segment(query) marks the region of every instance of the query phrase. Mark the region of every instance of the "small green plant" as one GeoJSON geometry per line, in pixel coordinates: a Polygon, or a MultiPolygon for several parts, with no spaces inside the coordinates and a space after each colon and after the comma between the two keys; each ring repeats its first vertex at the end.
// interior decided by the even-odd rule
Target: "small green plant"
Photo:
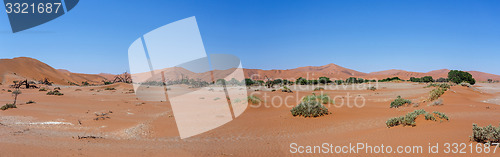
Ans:
{"type": "Polygon", "coordinates": [[[290,110],[292,115],[295,116],[313,117],[317,117],[325,115],[331,114],[325,106],[324,106],[319,102],[315,100],[311,101],[303,101],[300,103],[295,107],[290,110]]]}
{"type": "Polygon", "coordinates": [[[401,98],[401,96],[397,96],[397,97],[392,103],[391,101],[390,108],[397,108],[406,104],[411,104],[412,102],[410,100],[401,98]]]}
{"type": "Polygon", "coordinates": [[[47,89],[45,88],[40,88],[39,91],[47,91],[47,89]]]}
{"type": "Polygon", "coordinates": [[[476,125],[478,124],[473,124],[473,129],[472,127],[473,132],[471,137],[470,135],[471,140],[482,143],[489,143],[490,145],[493,143],[499,143],[500,141],[500,125],[499,127],[495,127],[491,125],[486,126],[484,127],[480,127],[476,125]]]}
{"type": "Polygon", "coordinates": [[[293,93],[293,91],[289,88],[287,86],[283,86],[282,92],[293,93]]]}
{"type": "Polygon", "coordinates": [[[18,107],[14,104],[7,104],[5,105],[1,107],[0,106],[0,110],[6,110],[10,108],[16,108],[18,107]]]}
{"type": "Polygon", "coordinates": [[[437,99],[447,91],[447,88],[442,88],[438,87],[440,88],[436,88],[431,91],[430,92],[429,100],[432,101],[437,99]]]}
{"type": "Polygon", "coordinates": [[[221,98],[217,97],[213,99],[215,101],[220,99],[221,98]]]}
{"type": "Polygon", "coordinates": [[[437,112],[439,111],[437,111],[432,112],[438,116],[438,117],[442,119],[449,120],[449,118],[443,113],[437,112]]]}
{"type": "Polygon", "coordinates": [[[37,102],[30,100],[27,102],[25,103],[27,104],[32,104],[37,102]]]}
{"type": "Polygon", "coordinates": [[[9,92],[13,92],[10,90],[6,91],[9,92]]]}
{"type": "Polygon", "coordinates": [[[436,121],[436,119],[433,114],[427,113],[425,115],[425,119],[428,120],[436,121]]]}
{"type": "Polygon", "coordinates": [[[316,91],[320,91],[325,89],[322,87],[317,87],[313,90],[316,91]]]}
{"type": "Polygon", "coordinates": [[[263,101],[259,98],[253,95],[251,95],[247,97],[248,101],[249,102],[253,104],[257,104],[262,102],[263,101]]]}
{"type": "Polygon", "coordinates": [[[54,90],[61,90],[61,88],[59,87],[55,87],[54,90]]]}
{"type": "Polygon", "coordinates": [[[58,90],[53,90],[55,91],[50,91],[46,94],[49,95],[54,95],[61,96],[65,94],[59,92],[58,90]]]}
{"type": "Polygon", "coordinates": [[[115,88],[107,87],[109,88],[105,88],[105,90],[117,90],[115,88]]]}

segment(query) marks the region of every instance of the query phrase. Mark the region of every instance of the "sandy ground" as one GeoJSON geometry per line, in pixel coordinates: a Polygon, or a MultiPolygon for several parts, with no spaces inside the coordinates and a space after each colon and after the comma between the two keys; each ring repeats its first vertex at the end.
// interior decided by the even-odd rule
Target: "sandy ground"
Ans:
{"type": "MultiPolygon", "coordinates": [[[[366,90],[367,85],[359,87],[350,86],[313,92],[311,88],[292,87],[293,93],[273,92],[268,89],[255,90],[255,88],[248,89],[248,93],[264,99],[264,103],[259,105],[251,104],[243,114],[232,121],[218,128],[186,139],[180,139],[169,102],[150,102],[140,101],[131,90],[133,86],[125,84],[97,87],[79,87],[61,86],[62,96],[50,96],[36,89],[24,89],[18,99],[18,108],[0,111],[0,156],[175,156],[299,156],[303,155],[318,156],[331,156],[332,154],[292,154],[290,146],[292,142],[303,146],[309,145],[313,146],[328,143],[335,145],[345,145],[363,143],[374,146],[423,146],[423,154],[366,154],[363,150],[356,154],[334,154],[344,156],[497,156],[500,150],[495,154],[444,154],[443,143],[454,143],[477,144],[469,140],[473,123],[483,126],[491,124],[498,126],[500,115],[500,84],[479,84],[472,88],[454,86],[442,96],[444,106],[428,106],[425,101],[431,88],[424,88],[426,84],[408,83],[379,83],[376,91],[366,90]],[[317,118],[292,117],[290,107],[296,105],[300,97],[313,93],[324,93],[336,98],[336,104],[327,106],[333,114],[317,118]],[[424,109],[429,112],[437,111],[446,113],[451,120],[441,122],[425,121],[422,116],[417,119],[417,127],[400,126],[387,128],[384,122],[389,118],[403,115],[416,109],[424,109]],[[396,109],[389,108],[390,102],[399,95],[418,103],[418,107],[411,105],[396,109]],[[440,144],[440,154],[428,154],[428,144],[440,144]],[[286,105],[273,97],[283,97],[291,96],[286,105]],[[79,138],[93,135],[100,138],[79,138]],[[100,115],[105,114],[102,119],[94,120],[100,115]],[[35,104],[24,104],[32,99],[35,104]],[[113,87],[117,90],[104,90],[108,87],[113,87]],[[360,107],[353,104],[361,105],[365,101],[364,106],[360,107]]],[[[11,103],[13,98],[6,85],[0,87],[0,104],[11,103]]]]}

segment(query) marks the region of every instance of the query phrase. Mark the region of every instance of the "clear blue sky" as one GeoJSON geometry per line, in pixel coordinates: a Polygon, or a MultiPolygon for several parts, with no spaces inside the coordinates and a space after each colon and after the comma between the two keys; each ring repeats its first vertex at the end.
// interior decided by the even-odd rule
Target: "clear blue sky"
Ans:
{"type": "Polygon", "coordinates": [[[128,70],[127,52],[130,44],[140,36],[163,25],[192,16],[196,17],[207,53],[223,53],[236,55],[241,58],[245,68],[271,69],[289,69],[304,66],[317,66],[332,63],[363,72],[369,72],[392,69],[399,69],[422,72],[445,68],[451,69],[472,70],[500,74],[500,1],[420,0],[362,1],[358,0],[348,1],[289,1],[239,1],[231,0],[223,1],[207,0],[193,1],[179,0],[175,1],[89,0],[81,0],[75,8],[65,15],[50,22],[23,32],[12,34],[6,12],[0,12],[0,58],[9,58],[24,56],[36,58],[54,67],[82,73],[121,73],[128,70]]]}

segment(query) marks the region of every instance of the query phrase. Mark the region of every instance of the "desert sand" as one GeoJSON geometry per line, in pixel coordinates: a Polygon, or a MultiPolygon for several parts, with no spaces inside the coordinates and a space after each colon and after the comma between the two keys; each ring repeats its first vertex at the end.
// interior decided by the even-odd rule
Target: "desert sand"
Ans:
{"type": "MultiPolygon", "coordinates": [[[[319,92],[306,89],[292,93],[274,92],[265,90],[257,91],[249,88],[248,92],[264,99],[264,103],[259,107],[250,107],[239,117],[223,126],[196,136],[180,140],[169,102],[147,102],[136,99],[130,84],[119,83],[111,85],[82,87],[72,86],[60,86],[63,96],[50,96],[36,89],[22,89],[23,94],[19,95],[18,102],[22,103],[18,108],[0,111],[0,140],[1,156],[279,156],[290,156],[290,143],[296,143],[300,145],[320,145],[325,142],[342,145],[360,142],[376,145],[419,145],[426,146],[430,143],[473,143],[469,139],[473,122],[481,126],[499,124],[500,106],[493,101],[499,97],[500,89],[499,84],[478,84],[476,88],[454,86],[442,96],[444,106],[429,106],[424,102],[431,88],[424,88],[427,84],[409,83],[379,83],[379,88],[375,91],[351,88],[321,91],[331,97],[344,96],[348,92],[352,95],[363,95],[366,99],[366,105],[361,108],[344,106],[339,108],[332,106],[327,106],[333,114],[316,118],[293,117],[290,113],[290,108],[285,106],[276,107],[265,107],[273,100],[262,97],[264,95],[285,97],[289,96],[298,97],[319,92]],[[403,115],[416,109],[424,109],[429,112],[438,111],[445,113],[450,117],[450,121],[436,122],[426,121],[420,117],[415,127],[403,126],[387,128],[384,122],[389,118],[403,115]],[[389,108],[389,104],[398,94],[415,102],[422,102],[418,107],[408,106],[396,109],[389,108]],[[101,113],[110,118],[94,120],[101,113]],[[32,99],[35,104],[24,104],[32,99]],[[103,90],[109,87],[117,90],[103,90]],[[97,138],[77,138],[92,136],[97,138]]],[[[0,103],[9,103],[14,98],[6,91],[0,91],[0,103]]],[[[423,154],[427,156],[442,156],[447,154],[423,154]]],[[[388,156],[388,154],[371,154],[368,156],[388,156]]],[[[346,154],[354,157],[368,154],[346,154]]],[[[491,156],[491,154],[473,154],[477,156],[491,156]]],[[[7,86],[3,85],[0,89],[8,90],[7,86]]],[[[316,156],[329,154],[313,154],[316,156]]],[[[340,104],[340,98],[335,101],[340,104]]],[[[350,104],[355,103],[352,98],[350,104]]],[[[406,154],[393,154],[400,156],[406,154]]],[[[51,89],[55,87],[45,87],[51,89]]]]}
{"type": "MultiPolygon", "coordinates": [[[[0,60],[1,83],[0,88],[0,104],[12,103],[13,97],[9,86],[13,80],[40,80],[47,77],[54,82],[54,86],[38,85],[50,91],[59,86],[62,96],[46,95],[47,91],[40,91],[36,89],[21,89],[16,108],[0,111],[0,156],[176,156],[291,156],[295,155],[328,156],[332,154],[291,154],[291,143],[314,146],[326,143],[337,145],[346,145],[359,143],[366,143],[373,146],[385,145],[398,146],[423,146],[425,152],[429,144],[439,143],[441,147],[438,154],[376,154],[360,152],[356,154],[333,154],[343,156],[493,156],[497,154],[445,154],[442,147],[444,143],[455,143],[478,144],[468,139],[472,132],[472,124],[476,123],[480,126],[493,125],[498,126],[500,114],[500,83],[479,83],[471,87],[453,86],[440,97],[444,101],[442,106],[428,106],[427,98],[433,87],[427,88],[425,83],[398,82],[379,83],[375,91],[365,89],[373,85],[364,84],[340,86],[319,91],[313,91],[314,87],[296,86],[290,87],[295,93],[281,92],[278,86],[274,92],[270,89],[262,87],[246,88],[248,95],[254,95],[264,100],[260,105],[252,104],[236,119],[217,128],[195,136],[184,139],[180,138],[172,108],[168,101],[142,101],[135,96],[132,84],[120,83],[101,85],[103,79],[111,79],[115,75],[105,74],[94,75],[88,74],[77,74],[65,70],[55,69],[37,60],[24,57],[20,58],[0,60]],[[293,117],[289,110],[299,103],[301,98],[312,93],[325,94],[335,99],[335,105],[325,105],[332,114],[315,118],[293,117]],[[428,112],[438,111],[447,114],[450,121],[426,121],[421,115],[416,121],[416,126],[399,126],[388,128],[385,123],[390,118],[404,115],[417,109],[424,109],[428,112]],[[419,105],[409,105],[398,108],[390,108],[390,103],[399,95],[419,105]],[[78,83],[86,81],[96,86],[71,86],[68,82],[78,83]],[[360,107],[353,105],[361,102],[355,97],[364,97],[365,105],[360,107]],[[290,97],[286,104],[275,97],[280,98],[290,97]],[[26,104],[30,99],[36,103],[26,104]]],[[[310,79],[322,76],[341,78],[362,76],[380,78],[398,76],[404,79],[428,75],[445,77],[446,69],[422,73],[393,70],[371,73],[363,73],[330,64],[325,66],[315,67],[305,67],[287,70],[269,70],[245,69],[246,78],[256,73],[262,76],[289,78],[305,77],[304,74],[314,74],[310,79]]],[[[475,72],[470,72],[480,80],[495,79],[498,75],[475,72]]]]}

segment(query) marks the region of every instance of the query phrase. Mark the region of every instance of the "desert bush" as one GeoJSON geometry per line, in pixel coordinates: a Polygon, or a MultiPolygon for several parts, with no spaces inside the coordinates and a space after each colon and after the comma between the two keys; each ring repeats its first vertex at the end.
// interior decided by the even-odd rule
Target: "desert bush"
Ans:
{"type": "Polygon", "coordinates": [[[58,90],[53,90],[55,91],[50,91],[46,94],[49,95],[54,95],[61,96],[65,94],[59,92],[58,90]]]}
{"type": "Polygon", "coordinates": [[[59,87],[55,87],[54,90],[61,90],[61,88],[59,87]]]}
{"type": "Polygon", "coordinates": [[[329,103],[334,104],[334,100],[329,97],[328,95],[324,94],[316,95],[314,92],[313,95],[309,95],[304,97],[302,100],[303,101],[317,101],[323,104],[327,104],[329,103]]]}
{"type": "Polygon", "coordinates": [[[436,82],[448,82],[448,79],[444,78],[440,78],[436,79],[436,82]]]}
{"type": "Polygon", "coordinates": [[[16,108],[18,107],[14,104],[7,104],[5,105],[1,107],[0,106],[0,110],[6,110],[10,108],[16,108]]]}
{"type": "Polygon", "coordinates": [[[37,102],[30,100],[27,102],[26,103],[26,104],[30,104],[35,103],[37,102]]]}
{"type": "Polygon", "coordinates": [[[426,120],[429,120],[436,121],[436,119],[433,114],[427,113],[424,115],[426,120]]]}
{"type": "Polygon", "coordinates": [[[259,98],[253,95],[251,95],[247,97],[248,101],[249,102],[253,104],[257,104],[262,102],[263,101],[259,98]]]}
{"type": "Polygon", "coordinates": [[[283,86],[282,92],[293,93],[293,91],[289,88],[287,86],[283,86]]]}
{"type": "Polygon", "coordinates": [[[438,99],[438,100],[432,102],[427,105],[429,106],[438,106],[443,105],[443,100],[442,99],[438,99]]]}
{"type": "Polygon", "coordinates": [[[368,87],[367,90],[371,90],[374,91],[377,89],[375,86],[370,86],[372,87],[368,87]]]}
{"type": "Polygon", "coordinates": [[[466,82],[472,84],[470,85],[474,85],[476,81],[475,80],[470,73],[462,71],[456,70],[451,70],[448,74],[448,80],[457,84],[461,83],[462,82],[466,82]]]}
{"type": "Polygon", "coordinates": [[[47,89],[45,88],[40,88],[39,91],[47,91],[47,89]]]}
{"type": "Polygon", "coordinates": [[[434,82],[434,78],[433,80],[432,76],[425,76],[421,78],[421,81],[426,83],[430,82],[434,82]]]}
{"type": "Polygon", "coordinates": [[[7,92],[13,92],[11,90],[7,90],[7,92]]]}
{"type": "Polygon", "coordinates": [[[390,108],[397,108],[404,105],[405,104],[411,104],[412,102],[410,100],[401,98],[401,96],[397,96],[397,97],[392,103],[391,101],[390,108]]]}
{"type": "MultiPolygon", "coordinates": [[[[416,125],[415,121],[418,116],[423,114],[426,120],[431,120],[436,121],[436,119],[435,115],[431,114],[422,109],[419,110],[415,110],[405,115],[404,116],[391,118],[388,120],[386,122],[387,127],[391,127],[399,125],[408,126],[414,126],[416,125]]],[[[436,114],[439,118],[448,120],[448,117],[442,113],[440,113],[436,111],[434,111],[434,114],[436,114]]]]}
{"type": "Polygon", "coordinates": [[[447,120],[449,120],[449,118],[443,113],[437,112],[439,111],[436,111],[432,112],[438,116],[438,118],[439,118],[447,120]]]}
{"type": "Polygon", "coordinates": [[[115,90],[117,89],[113,88],[107,87],[109,88],[105,88],[105,90],[115,90]]]}
{"type": "Polygon", "coordinates": [[[295,116],[313,117],[317,117],[325,115],[331,114],[326,107],[322,105],[319,101],[313,100],[309,101],[303,101],[301,102],[295,107],[290,110],[292,115],[295,116]]]}
{"type": "Polygon", "coordinates": [[[499,143],[500,141],[500,125],[499,127],[495,127],[491,125],[486,126],[484,127],[480,127],[476,125],[478,124],[473,124],[473,129],[472,127],[473,132],[471,137],[470,135],[471,140],[482,143],[488,143],[490,144],[495,143],[499,143]]]}
{"type": "Polygon", "coordinates": [[[430,92],[429,100],[432,101],[437,99],[447,91],[447,88],[436,88],[431,91],[430,92]]]}
{"type": "Polygon", "coordinates": [[[324,88],[322,87],[317,87],[313,90],[316,91],[324,90],[324,88]]]}
{"type": "Polygon", "coordinates": [[[459,85],[466,87],[471,87],[471,84],[465,82],[461,82],[459,85]]]}

